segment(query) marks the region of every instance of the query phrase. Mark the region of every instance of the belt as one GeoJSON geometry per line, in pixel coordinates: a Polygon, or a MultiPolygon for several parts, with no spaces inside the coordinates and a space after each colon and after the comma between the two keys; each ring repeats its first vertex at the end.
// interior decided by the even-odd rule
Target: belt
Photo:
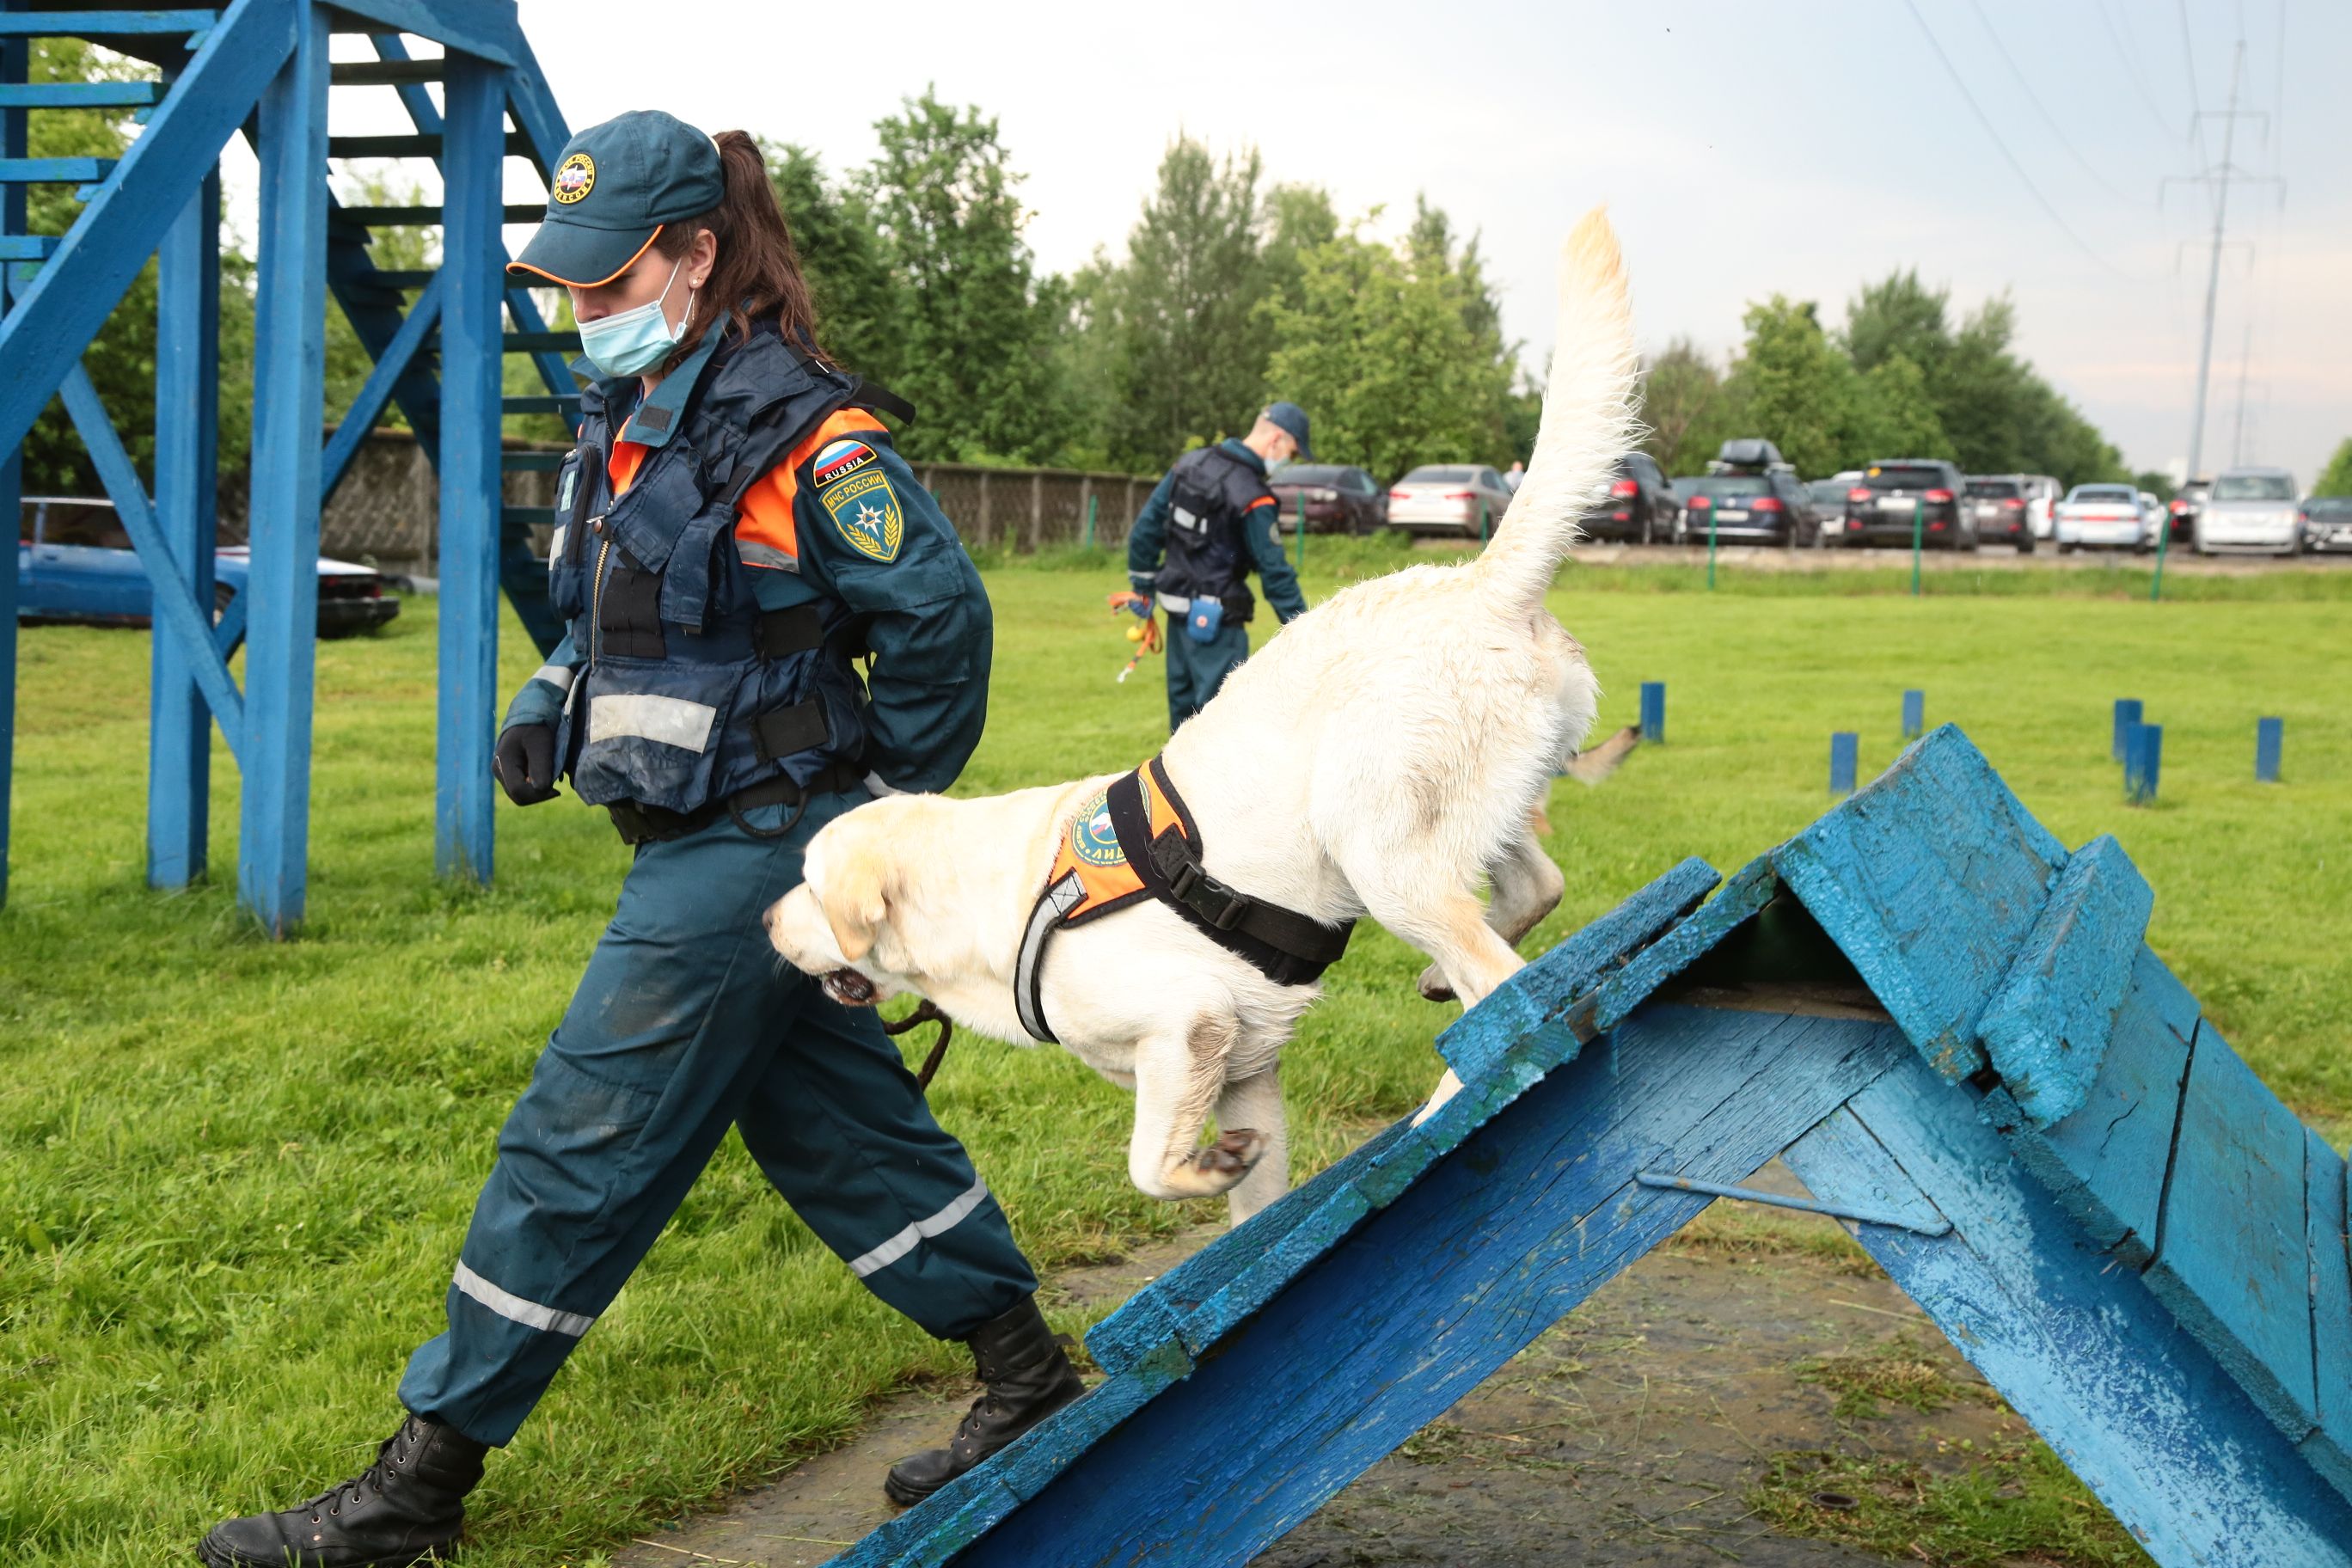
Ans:
{"type": "Polygon", "coordinates": [[[795,807],[793,817],[782,828],[768,832],[743,826],[761,837],[774,837],[794,826],[809,797],[848,790],[860,784],[864,775],[853,763],[835,760],[803,787],[786,774],[749,786],[723,799],[708,803],[691,812],[680,813],[632,801],[614,802],[605,806],[623,841],[632,846],[686,838],[716,822],[723,815],[733,815],[740,824],[743,812],[765,805],[782,805],[795,807]]]}

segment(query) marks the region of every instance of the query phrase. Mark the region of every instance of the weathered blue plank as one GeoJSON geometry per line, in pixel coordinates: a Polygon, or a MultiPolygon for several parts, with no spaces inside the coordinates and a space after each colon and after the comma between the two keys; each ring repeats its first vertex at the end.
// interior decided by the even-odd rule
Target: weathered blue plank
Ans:
{"type": "MultiPolygon", "coordinates": [[[[18,554],[13,546],[5,551],[5,563],[0,563],[0,909],[5,908],[9,877],[14,720],[17,662],[18,554]]],[[[21,518],[22,445],[0,445],[0,516],[21,518]]],[[[29,74],[29,42],[22,37],[0,37],[0,85],[22,84],[29,74]]],[[[20,233],[26,228],[28,205],[24,186],[0,186],[0,233],[20,233]]],[[[27,151],[27,115],[0,113],[0,157],[23,158],[27,151]]],[[[15,292],[14,268],[0,260],[0,320],[13,308],[15,292]]]]}
{"type": "Polygon", "coordinates": [[[2145,1275],[2149,1288],[2291,1438],[2299,1440],[2315,1426],[2305,1192],[2305,1130],[2205,1019],[2194,1043],[2155,1259],[2145,1275]]]}
{"type": "Polygon", "coordinates": [[[493,873],[492,752],[499,699],[498,679],[501,330],[504,285],[500,208],[504,131],[505,73],[481,61],[454,55],[446,67],[444,117],[444,239],[441,357],[443,436],[440,468],[440,592],[436,872],[487,885],[493,873]]]}
{"type": "Polygon", "coordinates": [[[1979,1110],[2010,1141],[2011,1151],[2095,1244],[2135,1268],[2144,1268],[2153,1256],[2164,1189],[2198,1017],[2197,1003],[2144,942],[2135,960],[2132,984],[2119,1009],[2104,1059],[2080,1110],[2045,1130],[2038,1129],[2002,1089],[1986,1094],[1979,1110]]]}
{"type": "MultiPolygon", "coordinates": [[[[200,612],[213,603],[216,494],[219,280],[218,253],[219,175],[207,174],[166,238],[159,256],[154,473],[156,524],[200,612]]],[[[204,875],[207,865],[211,721],[186,650],[167,632],[152,636],[146,880],[157,889],[184,887],[204,875]]]]}
{"type": "MultiPolygon", "coordinates": [[[[1031,1501],[964,1549],[957,1568],[1019,1563],[1245,1561],[1448,1405],[1597,1287],[1706,1206],[1700,1195],[1640,1187],[1632,1173],[1656,1161],[1700,1177],[1738,1180],[1904,1055],[1909,1047],[1886,1026],[1659,1006],[1641,1013],[1495,1117],[1233,1333],[1212,1357],[1036,1486],[1031,1501]]],[[[906,1516],[890,1547],[914,1551],[929,1524],[929,1505],[906,1516]]],[[[862,1547],[850,1563],[891,1561],[862,1547]]]]}
{"type": "Polygon", "coordinates": [[[242,759],[245,730],[240,698],[215,648],[206,611],[196,606],[187,580],[158,526],[135,467],[122,445],[86,371],[78,364],[67,374],[58,390],[62,401],[150,582],[153,621],[177,646],[190,673],[215,713],[231,749],[242,759]]]}
{"type": "Polygon", "coordinates": [[[1681,863],[1533,961],[1439,1035],[1438,1050],[1463,1082],[1473,1081],[1528,1032],[1546,1026],[1562,1008],[1592,988],[1601,977],[1691,910],[1721,879],[1705,861],[1693,858],[1681,863]]]}
{"type": "Polygon", "coordinates": [[[340,9],[386,24],[389,29],[441,43],[448,55],[467,54],[506,68],[517,64],[516,42],[519,31],[513,0],[336,0],[340,9]]]}
{"type": "Polygon", "coordinates": [[[2352,1264],[2347,1264],[2346,1161],[2316,1134],[2306,1130],[2306,1251],[2310,1278],[2316,1412],[2319,1426],[2303,1444],[2305,1458],[2340,1491],[2352,1499],[2352,1264]]]}
{"type": "Polygon", "coordinates": [[[187,34],[205,31],[214,26],[218,18],[212,11],[197,9],[89,10],[0,12],[0,35],[22,37],[93,37],[187,34]]]}
{"type": "Polygon", "coordinates": [[[234,0],[118,165],[107,188],[83,210],[45,268],[0,324],[0,363],[9,367],[0,383],[0,451],[15,448],[183,209],[294,45],[297,5],[293,0],[234,0]]]}
{"type": "Polygon", "coordinates": [[[2005,1155],[2001,1141],[1971,1113],[1969,1090],[1909,1063],[1889,1074],[1787,1152],[1786,1161],[1815,1195],[1833,1200],[1891,1184],[1913,1186],[1957,1226],[1952,1235],[1934,1239],[1901,1230],[1861,1227],[1856,1237],[2165,1568],[2344,1568],[2352,1562],[2352,1510],[2313,1478],[2292,1447],[2135,1276],[2083,1237],[2038,1184],[2005,1155]]]}
{"type": "Polygon", "coordinates": [[[1878,780],[1771,853],[1774,867],[1928,1060],[1949,1079],[1967,1077],[1986,1064],[1976,1029],[1978,1017],[2047,899],[2052,876],[2067,859],[2062,846],[2030,816],[1957,727],[1947,723],[1911,747],[1878,780]]]}
{"type": "Polygon", "coordinates": [[[328,14],[324,7],[304,7],[293,51],[261,98],[259,121],[260,195],[251,473],[246,705],[249,743],[241,758],[239,900],[270,934],[288,935],[302,918],[306,893],[320,513],[326,272],[328,14]]]}
{"type": "Polygon", "coordinates": [[[2100,835],[2072,855],[1981,1018],[1979,1035],[2006,1090],[2036,1127],[2047,1128],[2082,1107],[2097,1073],[2135,966],[2152,908],[2152,889],[2112,836],[2100,835]]]}
{"type": "Polygon", "coordinates": [[[1737,873],[1716,896],[1655,942],[1635,952],[1622,967],[1603,979],[1592,996],[1589,1022],[1581,1006],[1570,1009],[1570,1020],[1580,1035],[1612,1030],[1663,984],[1714,949],[1737,928],[1758,914],[1780,886],[1768,858],[1761,858],[1737,873]]]}
{"type": "Polygon", "coordinates": [[[444,285],[442,274],[436,273],[409,309],[397,332],[375,359],[373,368],[328,442],[321,461],[321,499],[331,496],[404,377],[407,375],[418,349],[432,339],[439,320],[444,285]]]}

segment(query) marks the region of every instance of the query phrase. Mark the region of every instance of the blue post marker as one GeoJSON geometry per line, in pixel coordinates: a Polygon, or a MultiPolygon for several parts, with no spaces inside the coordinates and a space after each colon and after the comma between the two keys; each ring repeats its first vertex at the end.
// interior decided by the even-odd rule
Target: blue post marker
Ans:
{"type": "Polygon", "coordinates": [[[330,12],[306,6],[296,20],[294,48],[260,98],[260,209],[254,373],[256,392],[251,468],[247,673],[239,853],[239,900],[272,936],[285,936],[300,921],[305,905],[317,606],[323,396],[327,185],[320,174],[327,156],[330,12]]]}
{"type": "Polygon", "coordinates": [[[2113,721],[2112,758],[2118,763],[2126,760],[2126,743],[2129,730],[2143,721],[2143,704],[2141,700],[2120,699],[2114,701],[2113,721]]]}
{"type": "Polygon", "coordinates": [[[1902,701],[1902,735],[1906,741],[1919,738],[1924,732],[1924,690],[1910,689],[1904,692],[1902,701]]]}
{"type": "Polygon", "coordinates": [[[2127,802],[2136,805],[2152,805],[2157,797],[2160,775],[2162,726],[2140,723],[2133,726],[2126,738],[2125,766],[2125,785],[2127,802]]]}
{"type": "MultiPolygon", "coordinates": [[[[169,233],[159,257],[156,400],[159,411],[154,459],[156,521],[200,612],[213,604],[216,478],[219,174],[209,174],[169,233]]],[[[207,867],[211,719],[186,650],[158,624],[152,637],[147,881],[154,889],[182,888],[203,877],[207,867]]]]}
{"type": "Polygon", "coordinates": [[[1643,741],[1649,745],[1664,744],[1665,737],[1665,687],[1663,681],[1645,681],[1641,684],[1639,725],[1643,741]]]}
{"type": "Polygon", "coordinates": [[[1858,752],[1858,733],[1851,731],[1836,731],[1831,736],[1829,792],[1832,796],[1841,797],[1852,795],[1856,787],[1858,752]]]}
{"type": "Polygon", "coordinates": [[[500,195],[503,147],[504,72],[474,57],[452,55],[446,69],[444,124],[444,297],[441,319],[440,593],[436,857],[436,875],[487,884],[493,875],[492,753],[498,714],[499,560],[501,499],[499,440],[503,274],[500,195]]]}
{"type": "Polygon", "coordinates": [[[2283,741],[2283,718],[2275,717],[2258,718],[2255,767],[2255,776],[2258,782],[2279,783],[2283,741]]]}

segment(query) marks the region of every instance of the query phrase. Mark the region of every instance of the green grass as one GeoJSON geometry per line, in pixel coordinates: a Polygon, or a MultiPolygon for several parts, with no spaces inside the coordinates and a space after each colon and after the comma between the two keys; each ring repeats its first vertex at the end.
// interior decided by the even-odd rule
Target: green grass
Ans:
{"type": "Polygon", "coordinates": [[[1787,1534],[1822,1538],[1866,1549],[1899,1562],[1932,1563],[1937,1568],[2025,1568],[2028,1564],[2071,1568],[2144,1568],[2151,1560],[2044,1444],[2028,1438],[1984,1449],[1957,1472],[1945,1473],[1908,1461],[1823,1451],[1776,1454],[1763,1480],[1747,1498],[1760,1519],[1787,1534]]]}
{"type": "MultiPolygon", "coordinates": [[[[357,1467],[398,1416],[392,1393],[407,1351],[436,1330],[449,1267],[501,1121],[594,942],[627,860],[607,825],[570,800],[500,816],[497,884],[463,889],[432,880],[434,605],[414,600],[385,636],[321,647],[309,924],[294,942],[260,942],[234,909],[235,771],[218,763],[213,885],[169,897],[142,889],[146,638],[71,627],[24,633],[13,887],[0,947],[0,1562],[85,1568],[168,1561],[222,1512],[282,1505],[357,1467]]],[[[1603,789],[1555,792],[1551,850],[1568,875],[1566,901],[1529,945],[1555,940],[1689,853],[1731,869],[1822,810],[1828,731],[1859,729],[1866,773],[1895,756],[1900,689],[1924,686],[1931,720],[1960,721],[2035,812],[2070,844],[2114,830],[2158,891],[2152,939],[2258,1070],[2340,1142],[2352,1105],[2340,1021],[2352,1012],[2352,789],[2339,693],[2348,637],[2340,597],[2253,597],[2271,578],[2202,580],[2222,597],[2152,606],[2081,583],[2065,596],[1852,596],[1843,574],[1800,594],[1760,575],[1722,594],[1657,593],[1639,573],[1570,569],[1553,600],[1609,688],[1604,722],[1631,721],[1641,679],[1669,681],[1671,744],[1641,752],[1603,789]],[[2163,805],[2126,810],[2107,749],[2109,700],[2137,695],[2167,730],[2163,805]],[[2288,784],[2251,782],[2253,718],[2286,717],[2288,784]]],[[[636,1279],[579,1352],[479,1496],[472,1561],[485,1568],[586,1563],[634,1527],[839,1439],[875,1394],[961,1362],[873,1302],[782,1208],[731,1140],[636,1279]]],[[[1218,1210],[1153,1204],[1122,1179],[1129,1100],[1066,1056],[964,1037],[934,1088],[940,1119],[967,1140],[1041,1268],[1096,1257],[1218,1210]]],[[[998,672],[987,739],[960,787],[977,793],[1132,765],[1162,739],[1160,663],[1115,686],[1129,648],[1102,596],[1124,581],[1109,558],[1070,551],[1045,565],[993,568],[998,672]]],[[[1412,995],[1419,958],[1366,929],[1286,1060],[1299,1167],[1310,1170],[1419,1100],[1439,1071],[1429,1040],[1449,1015],[1412,995]]],[[[1309,595],[1402,558],[1383,542],[1309,541],[1309,595]]],[[[502,662],[510,686],[536,662],[510,622],[502,662]]]]}

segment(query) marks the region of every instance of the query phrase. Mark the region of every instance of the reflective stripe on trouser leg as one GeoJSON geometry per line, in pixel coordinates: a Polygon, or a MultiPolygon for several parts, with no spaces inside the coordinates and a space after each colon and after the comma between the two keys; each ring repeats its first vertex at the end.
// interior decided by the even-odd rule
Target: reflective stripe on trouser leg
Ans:
{"type": "Polygon", "coordinates": [[[500,1316],[525,1326],[577,1339],[583,1336],[595,1321],[593,1316],[559,1310],[519,1297],[475,1273],[461,1258],[453,1276],[453,1289],[500,1316]]]}
{"type": "Polygon", "coordinates": [[[928,1101],[871,1008],[842,1008],[812,988],[772,1069],[754,1086],[739,1113],[739,1129],[750,1152],[797,1215],[882,1300],[938,1338],[959,1340],[1035,1291],[1036,1279],[1013,1240],[1003,1209],[976,1173],[965,1151],[936,1121],[928,1101]]]}

